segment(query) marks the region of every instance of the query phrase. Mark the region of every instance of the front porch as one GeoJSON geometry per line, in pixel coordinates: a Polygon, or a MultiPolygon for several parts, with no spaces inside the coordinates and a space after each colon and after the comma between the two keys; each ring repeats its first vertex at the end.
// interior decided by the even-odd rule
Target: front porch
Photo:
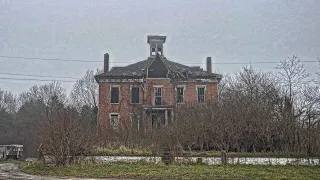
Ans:
{"type": "Polygon", "coordinates": [[[167,126],[169,124],[173,122],[174,113],[173,108],[174,107],[168,106],[147,106],[143,107],[143,121],[146,122],[146,127],[147,125],[148,129],[157,129],[163,126],[167,126]]]}

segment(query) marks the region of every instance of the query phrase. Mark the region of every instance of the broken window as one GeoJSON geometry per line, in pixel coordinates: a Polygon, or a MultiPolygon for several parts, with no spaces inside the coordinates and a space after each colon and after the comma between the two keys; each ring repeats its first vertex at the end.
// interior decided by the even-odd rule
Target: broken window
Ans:
{"type": "Polygon", "coordinates": [[[197,87],[198,101],[198,103],[205,103],[205,87],[197,87]]]}
{"type": "Polygon", "coordinates": [[[154,88],[155,96],[155,105],[162,105],[162,88],[156,87],[158,88],[154,88]]]}
{"type": "Polygon", "coordinates": [[[114,130],[117,130],[118,129],[119,121],[119,114],[111,114],[110,117],[110,128],[114,130]]]}
{"type": "Polygon", "coordinates": [[[177,103],[183,103],[184,101],[184,87],[177,87],[177,103]]]}
{"type": "Polygon", "coordinates": [[[135,130],[139,131],[139,122],[138,115],[135,113],[131,113],[130,116],[131,126],[133,130],[135,130]]]}
{"type": "Polygon", "coordinates": [[[165,125],[164,114],[163,112],[157,112],[159,113],[155,113],[151,115],[152,121],[152,129],[157,129],[165,125]]]}
{"type": "Polygon", "coordinates": [[[111,87],[111,103],[119,103],[119,87],[111,87]]]}
{"type": "Polygon", "coordinates": [[[134,104],[138,104],[139,102],[139,87],[132,87],[131,92],[131,103],[134,104]]]}

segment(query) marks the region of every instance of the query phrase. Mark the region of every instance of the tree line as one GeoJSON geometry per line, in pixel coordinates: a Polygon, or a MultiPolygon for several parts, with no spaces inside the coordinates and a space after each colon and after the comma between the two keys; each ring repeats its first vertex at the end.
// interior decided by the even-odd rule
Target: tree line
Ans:
{"type": "MultiPolygon", "coordinates": [[[[151,148],[158,153],[163,146],[169,146],[169,148],[177,153],[193,151],[224,150],[228,152],[250,152],[273,153],[287,155],[297,155],[314,156],[319,155],[320,149],[320,95],[318,78],[320,77],[318,73],[312,74],[308,73],[303,64],[296,55],[279,62],[274,72],[264,72],[257,70],[250,66],[244,67],[232,76],[224,76],[222,80],[219,84],[219,100],[202,104],[188,103],[176,108],[174,114],[174,121],[167,126],[150,131],[143,129],[139,131],[133,128],[130,121],[124,125],[122,129],[115,132],[110,132],[104,139],[106,145],[111,142],[133,148],[136,147],[144,147],[151,148]]],[[[143,115],[138,113],[139,122],[143,122],[143,115]]]]}
{"type": "MultiPolygon", "coordinates": [[[[225,75],[219,84],[219,101],[209,102],[202,104],[187,103],[175,109],[174,118],[167,126],[150,131],[143,129],[138,130],[132,125],[130,120],[126,121],[119,130],[98,130],[97,125],[98,99],[98,86],[93,77],[102,70],[90,70],[79,80],[75,83],[69,95],[59,82],[53,82],[42,85],[36,85],[21,94],[15,95],[9,92],[0,90],[0,144],[17,143],[25,145],[25,156],[34,156],[44,154],[55,155],[57,164],[63,165],[72,161],[69,157],[74,157],[88,154],[94,147],[118,147],[122,145],[131,148],[149,148],[158,153],[164,145],[168,146],[177,153],[189,151],[221,150],[237,152],[269,152],[290,154],[319,155],[320,149],[320,99],[319,82],[309,79],[320,77],[319,74],[310,75],[296,55],[281,61],[273,73],[259,71],[250,66],[244,67],[231,76],[225,75]]],[[[143,123],[142,116],[137,116],[139,122],[143,123]]],[[[140,113],[139,106],[136,113],[140,113]]]]}

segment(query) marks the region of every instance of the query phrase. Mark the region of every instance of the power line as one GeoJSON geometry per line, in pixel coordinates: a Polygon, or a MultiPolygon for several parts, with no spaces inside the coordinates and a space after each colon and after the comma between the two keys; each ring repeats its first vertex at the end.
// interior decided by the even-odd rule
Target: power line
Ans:
{"type": "MultiPolygon", "coordinates": [[[[12,80],[27,81],[45,81],[50,82],[54,81],[61,82],[68,82],[73,83],[78,81],[72,80],[64,80],[48,79],[42,79],[26,78],[20,78],[0,77],[0,80],[12,80]]],[[[308,80],[304,81],[299,82],[302,84],[315,83],[319,83],[319,81],[315,80],[308,80]]],[[[287,83],[285,82],[279,81],[278,83],[287,83]]],[[[52,75],[51,77],[53,77],[52,75]]]]}
{"type": "MultiPolygon", "coordinates": [[[[51,61],[70,62],[74,62],[93,63],[101,63],[104,61],[94,61],[75,59],[67,59],[51,58],[47,58],[31,57],[13,56],[8,56],[0,55],[0,57],[4,58],[17,59],[27,59],[38,60],[51,61]]],[[[219,64],[223,65],[224,64],[228,65],[243,64],[278,64],[281,62],[279,61],[255,61],[257,62],[252,61],[250,62],[214,62],[211,64],[219,64]]],[[[120,64],[135,63],[133,62],[126,61],[122,61],[114,62],[116,61],[112,61],[109,63],[120,64]]],[[[314,61],[301,61],[299,62],[310,63],[316,63],[320,62],[316,60],[314,61]]],[[[199,65],[201,63],[186,62],[182,64],[197,64],[199,65]]]]}
{"type": "Polygon", "coordinates": [[[37,77],[42,77],[57,78],[63,78],[72,79],[79,80],[79,78],[69,77],[63,77],[59,76],[61,77],[55,76],[51,76],[37,75],[26,74],[14,73],[0,73],[0,74],[5,75],[13,75],[22,76],[37,77]]]}
{"type": "Polygon", "coordinates": [[[5,56],[1,55],[0,57],[4,58],[19,59],[26,59],[39,60],[54,61],[64,61],[71,62],[69,61],[74,62],[103,62],[101,61],[90,61],[86,60],[70,59],[66,59],[50,58],[43,58],[33,57],[29,57],[13,56],[5,56]]]}
{"type": "Polygon", "coordinates": [[[52,82],[50,81],[65,82],[76,82],[78,81],[67,80],[63,80],[47,79],[41,79],[25,78],[12,78],[0,77],[0,80],[12,80],[27,81],[45,81],[50,82],[48,81],[52,82]]]}
{"type": "MultiPolygon", "coordinates": [[[[212,63],[215,64],[278,64],[282,62],[270,61],[271,62],[264,61],[266,62],[260,61],[260,62],[258,61],[254,62],[250,61],[252,62],[233,62],[217,63],[212,63]]],[[[299,62],[309,63],[313,63],[317,62],[317,63],[320,61],[301,61],[299,62]]]]}

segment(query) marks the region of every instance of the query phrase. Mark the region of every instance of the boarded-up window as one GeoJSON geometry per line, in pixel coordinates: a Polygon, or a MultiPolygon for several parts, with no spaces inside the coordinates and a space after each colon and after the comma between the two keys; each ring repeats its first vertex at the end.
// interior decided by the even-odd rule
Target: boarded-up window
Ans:
{"type": "Polygon", "coordinates": [[[111,87],[111,103],[119,103],[119,87],[111,87]]]}
{"type": "Polygon", "coordinates": [[[119,115],[117,114],[111,114],[110,117],[110,128],[114,130],[117,130],[118,129],[119,121],[119,115]]]}
{"type": "Polygon", "coordinates": [[[139,87],[132,87],[131,92],[131,103],[134,104],[138,104],[139,102],[139,87]]]}
{"type": "Polygon", "coordinates": [[[177,103],[183,103],[184,101],[184,87],[177,87],[177,103]]]}
{"type": "Polygon", "coordinates": [[[139,131],[139,122],[138,115],[135,113],[131,113],[130,115],[131,125],[132,129],[138,131],[139,131]]]}
{"type": "Polygon", "coordinates": [[[198,101],[198,103],[205,103],[205,87],[197,87],[198,101]]]}
{"type": "Polygon", "coordinates": [[[158,88],[154,88],[155,98],[155,105],[162,105],[162,88],[156,87],[158,88]]]}

